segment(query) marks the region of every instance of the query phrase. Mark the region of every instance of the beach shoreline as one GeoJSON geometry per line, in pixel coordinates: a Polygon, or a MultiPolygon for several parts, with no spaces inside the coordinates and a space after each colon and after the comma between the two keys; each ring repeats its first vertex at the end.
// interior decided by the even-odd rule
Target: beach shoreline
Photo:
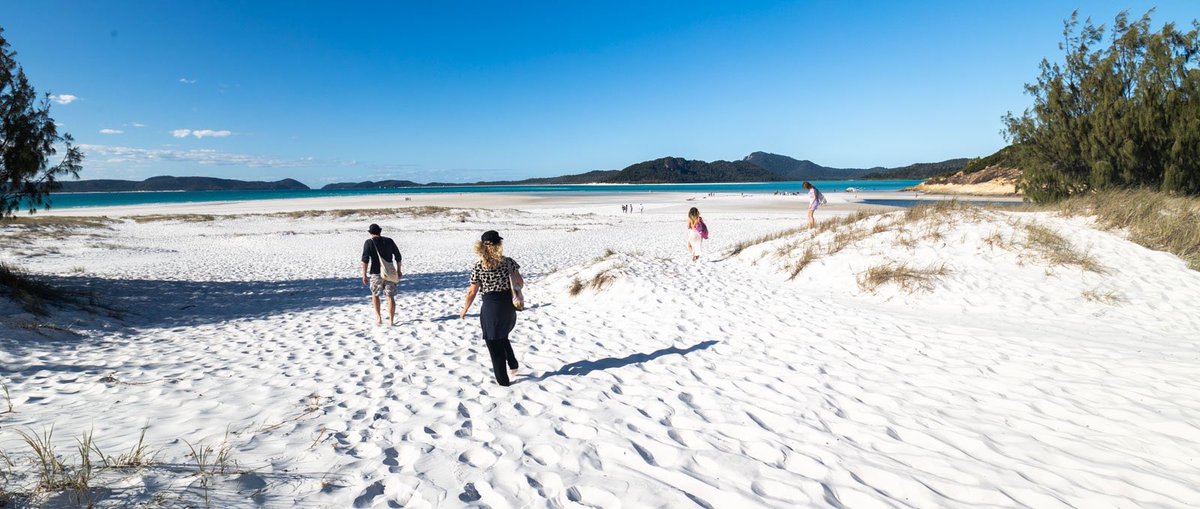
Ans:
{"type": "MultiPolygon", "coordinates": [[[[807,207],[807,197],[802,195],[727,193],[687,193],[678,192],[626,193],[616,192],[561,195],[526,193],[445,193],[414,195],[377,194],[373,195],[261,200],[200,202],[51,209],[40,211],[34,216],[122,217],[144,215],[174,215],[197,214],[229,215],[295,212],[315,210],[361,210],[424,207],[503,209],[515,208],[532,212],[568,212],[620,214],[622,204],[634,205],[634,213],[673,214],[693,206],[701,208],[702,212],[803,214],[807,207]]],[[[935,202],[946,198],[933,194],[897,192],[826,192],[829,204],[822,207],[822,211],[839,212],[856,211],[880,206],[863,204],[862,200],[917,200],[935,202]]],[[[990,196],[961,196],[956,199],[971,201],[995,198],[990,196]]]]}

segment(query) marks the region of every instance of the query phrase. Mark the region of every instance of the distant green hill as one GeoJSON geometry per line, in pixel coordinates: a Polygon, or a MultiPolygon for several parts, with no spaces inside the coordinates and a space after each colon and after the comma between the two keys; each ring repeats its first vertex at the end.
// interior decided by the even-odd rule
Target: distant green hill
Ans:
{"type": "Polygon", "coordinates": [[[743,161],[751,163],[763,168],[785,180],[792,181],[858,178],[870,172],[885,169],[881,168],[862,169],[825,167],[808,160],[798,160],[788,156],[764,152],[756,151],[745,157],[743,161]]]}
{"type": "Polygon", "coordinates": [[[746,156],[743,160],[757,165],[786,180],[793,181],[805,180],[876,179],[923,179],[959,171],[970,160],[966,158],[952,159],[934,163],[917,163],[902,167],[892,168],[879,167],[867,168],[838,168],[826,167],[808,160],[798,160],[788,156],[763,152],[759,151],[746,156]]]}
{"type": "Polygon", "coordinates": [[[955,173],[963,169],[971,159],[965,158],[957,158],[935,163],[916,163],[908,166],[873,172],[863,175],[862,178],[867,179],[894,180],[920,180],[955,173]]]}
{"type": "Polygon", "coordinates": [[[421,184],[405,180],[385,180],[376,182],[372,181],[367,181],[355,183],[335,183],[326,185],[321,188],[323,190],[338,190],[381,189],[391,189],[402,188],[421,187],[421,184]]]}
{"type": "Polygon", "coordinates": [[[696,183],[781,181],[782,178],[752,163],[745,161],[719,161],[709,162],[672,157],[667,157],[630,165],[606,181],[612,183],[696,183]]]}
{"type": "Polygon", "coordinates": [[[308,186],[293,179],[287,179],[271,182],[234,180],[208,177],[187,177],[157,176],[141,181],[104,179],[72,181],[61,181],[57,192],[120,192],[143,191],[211,191],[244,190],[308,190],[308,186]]]}
{"type": "Polygon", "coordinates": [[[963,174],[969,174],[977,172],[989,167],[998,165],[1004,167],[1018,167],[1013,156],[1013,147],[1010,145],[1001,149],[995,153],[985,157],[977,158],[970,160],[962,169],[963,174]]]}
{"type": "Polygon", "coordinates": [[[424,185],[434,187],[446,187],[470,185],[553,185],[586,184],[603,182],[620,172],[616,170],[593,170],[585,173],[552,177],[545,177],[533,178],[516,181],[482,181],[468,184],[460,183],[446,183],[432,182],[424,185]]]}

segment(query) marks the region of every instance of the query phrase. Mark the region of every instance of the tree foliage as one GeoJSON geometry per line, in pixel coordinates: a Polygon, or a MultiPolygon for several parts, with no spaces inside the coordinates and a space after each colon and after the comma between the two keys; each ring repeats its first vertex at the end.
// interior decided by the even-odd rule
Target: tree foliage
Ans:
{"type": "Polygon", "coordinates": [[[1034,105],[1019,116],[1005,115],[1006,135],[1014,142],[1015,158],[1024,171],[1022,187],[1027,197],[1035,201],[1050,201],[1085,192],[1115,187],[1145,187],[1172,193],[1200,194],[1200,49],[1200,22],[1193,21],[1191,31],[1183,31],[1170,22],[1157,31],[1152,31],[1151,12],[1132,22],[1125,11],[1117,16],[1111,28],[1093,25],[1089,18],[1081,24],[1076,12],[1066,21],[1059,49],[1066,53],[1063,63],[1042,62],[1036,83],[1025,85],[1026,92],[1034,98],[1034,105]],[[1105,47],[1104,32],[1112,32],[1105,47]]]}
{"type": "Polygon", "coordinates": [[[0,217],[11,216],[18,208],[27,207],[32,212],[49,206],[49,193],[55,189],[59,177],[68,176],[77,177],[84,156],[68,134],[59,134],[55,123],[49,115],[50,103],[48,94],[39,101],[22,68],[15,60],[16,53],[11,51],[0,27],[0,217]],[[61,144],[65,153],[61,160],[53,161],[61,144]]]}

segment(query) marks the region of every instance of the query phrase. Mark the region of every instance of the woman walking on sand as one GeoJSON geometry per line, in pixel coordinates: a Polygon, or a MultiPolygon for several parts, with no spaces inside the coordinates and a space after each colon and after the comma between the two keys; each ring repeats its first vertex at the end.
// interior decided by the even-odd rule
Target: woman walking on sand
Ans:
{"type": "Polygon", "coordinates": [[[814,213],[820,205],[826,204],[827,202],[823,194],[814,186],[809,181],[804,181],[802,185],[808,192],[809,201],[808,214],[808,227],[812,229],[815,225],[814,213]]]}
{"type": "Polygon", "coordinates": [[[692,257],[693,262],[697,261],[703,253],[703,243],[708,237],[708,229],[696,207],[692,207],[689,211],[687,225],[687,234],[686,238],[689,253],[692,257]]]}
{"type": "Polygon", "coordinates": [[[459,318],[464,319],[477,294],[482,291],[480,317],[482,332],[491,360],[497,383],[502,386],[510,386],[511,377],[515,377],[518,364],[508,336],[516,324],[516,310],[523,308],[523,299],[519,296],[525,282],[518,270],[520,266],[513,259],[503,256],[502,237],[494,230],[483,233],[480,241],[475,244],[475,251],[479,259],[470,272],[470,284],[465,299],[465,303],[459,318]]]}

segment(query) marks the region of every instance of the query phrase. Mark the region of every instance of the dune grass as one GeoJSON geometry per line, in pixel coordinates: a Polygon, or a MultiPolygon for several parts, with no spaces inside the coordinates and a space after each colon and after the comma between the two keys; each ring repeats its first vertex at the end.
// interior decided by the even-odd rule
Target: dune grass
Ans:
{"type": "Polygon", "coordinates": [[[1102,228],[1126,231],[1129,240],[1150,249],[1168,252],[1180,257],[1190,269],[1200,271],[1200,197],[1173,196],[1152,190],[1113,190],[1073,197],[1052,206],[1065,215],[1072,216],[1093,216],[1102,228]]]}
{"type": "Polygon", "coordinates": [[[856,223],[866,218],[886,213],[884,210],[871,209],[857,211],[849,215],[817,223],[815,227],[811,229],[806,227],[795,227],[764,235],[735,244],[725,254],[725,258],[736,256],[750,247],[811,231],[813,236],[835,230],[843,226],[856,223]]]}
{"type": "Polygon", "coordinates": [[[434,206],[415,206],[409,207],[371,209],[353,209],[311,210],[263,214],[255,214],[268,217],[280,217],[297,219],[304,218],[333,218],[401,216],[413,218],[422,217],[431,217],[455,215],[459,222],[463,222],[475,211],[468,209],[434,206]]]}
{"type": "Polygon", "coordinates": [[[66,293],[44,282],[33,276],[7,264],[0,262],[0,290],[9,294],[13,300],[20,304],[24,310],[32,314],[44,316],[48,314],[48,303],[70,301],[66,293]]]}
{"type": "Polygon", "coordinates": [[[0,218],[0,227],[12,225],[18,225],[30,230],[63,229],[88,228],[106,228],[115,221],[107,217],[61,216],[17,216],[19,217],[0,218]]]}
{"type": "Polygon", "coordinates": [[[159,222],[211,222],[217,220],[220,216],[209,214],[154,214],[150,215],[131,216],[130,219],[139,224],[159,222]]]}
{"type": "Polygon", "coordinates": [[[869,268],[857,277],[859,288],[865,291],[874,292],[884,285],[893,284],[909,292],[932,290],[935,283],[949,272],[943,265],[916,268],[903,263],[891,262],[869,268]]]}
{"type": "MultiPolygon", "coordinates": [[[[92,492],[100,475],[111,470],[127,475],[129,471],[155,467],[154,456],[145,440],[148,427],[143,427],[137,441],[125,452],[114,457],[105,455],[97,445],[93,431],[84,432],[77,438],[71,452],[61,453],[55,441],[54,428],[52,424],[39,432],[31,429],[27,431],[16,430],[28,448],[28,462],[21,462],[31,466],[31,471],[21,473],[21,479],[28,473],[31,483],[13,490],[10,483],[16,463],[5,451],[0,451],[0,507],[7,507],[14,502],[33,500],[44,494],[69,493],[72,503],[80,507],[92,507],[92,492]]],[[[209,506],[209,492],[212,477],[245,473],[233,456],[233,447],[228,430],[222,440],[211,444],[201,441],[194,444],[182,439],[188,450],[187,456],[192,462],[191,475],[199,477],[199,485],[205,500],[205,506],[209,506]]],[[[177,472],[177,465],[163,465],[177,472]]]]}
{"type": "Polygon", "coordinates": [[[1120,303],[1121,299],[1115,290],[1106,290],[1098,288],[1085,291],[1080,295],[1086,300],[1092,302],[1096,302],[1104,304],[1112,305],[1120,303]]]}
{"type": "Polygon", "coordinates": [[[6,408],[5,412],[0,412],[2,414],[13,413],[14,409],[11,398],[11,394],[7,385],[3,380],[0,380],[0,389],[2,389],[5,400],[6,408]]]}
{"type": "Polygon", "coordinates": [[[1052,264],[1059,265],[1072,265],[1077,266],[1086,271],[1092,272],[1103,273],[1104,269],[1093,256],[1085,252],[1081,252],[1075,248],[1060,234],[1044,226],[1030,223],[1024,226],[1027,240],[1027,246],[1037,252],[1052,264]]]}
{"type": "MultiPolygon", "coordinates": [[[[582,280],[577,277],[573,278],[568,288],[569,295],[573,297],[577,296],[584,290],[589,288],[597,292],[602,291],[613,283],[617,277],[616,272],[627,266],[623,261],[617,260],[616,262],[593,275],[590,280],[582,280]]],[[[589,263],[593,266],[610,259],[619,254],[618,252],[611,248],[606,248],[604,252],[589,263]]],[[[637,256],[641,256],[640,253],[625,253],[628,255],[637,256]]]]}
{"type": "Polygon", "coordinates": [[[615,271],[624,267],[624,264],[616,264],[594,274],[590,280],[584,281],[577,278],[573,279],[568,289],[569,295],[573,297],[579,295],[585,289],[589,288],[597,292],[601,291],[610,286],[616,279],[615,271]]]}

